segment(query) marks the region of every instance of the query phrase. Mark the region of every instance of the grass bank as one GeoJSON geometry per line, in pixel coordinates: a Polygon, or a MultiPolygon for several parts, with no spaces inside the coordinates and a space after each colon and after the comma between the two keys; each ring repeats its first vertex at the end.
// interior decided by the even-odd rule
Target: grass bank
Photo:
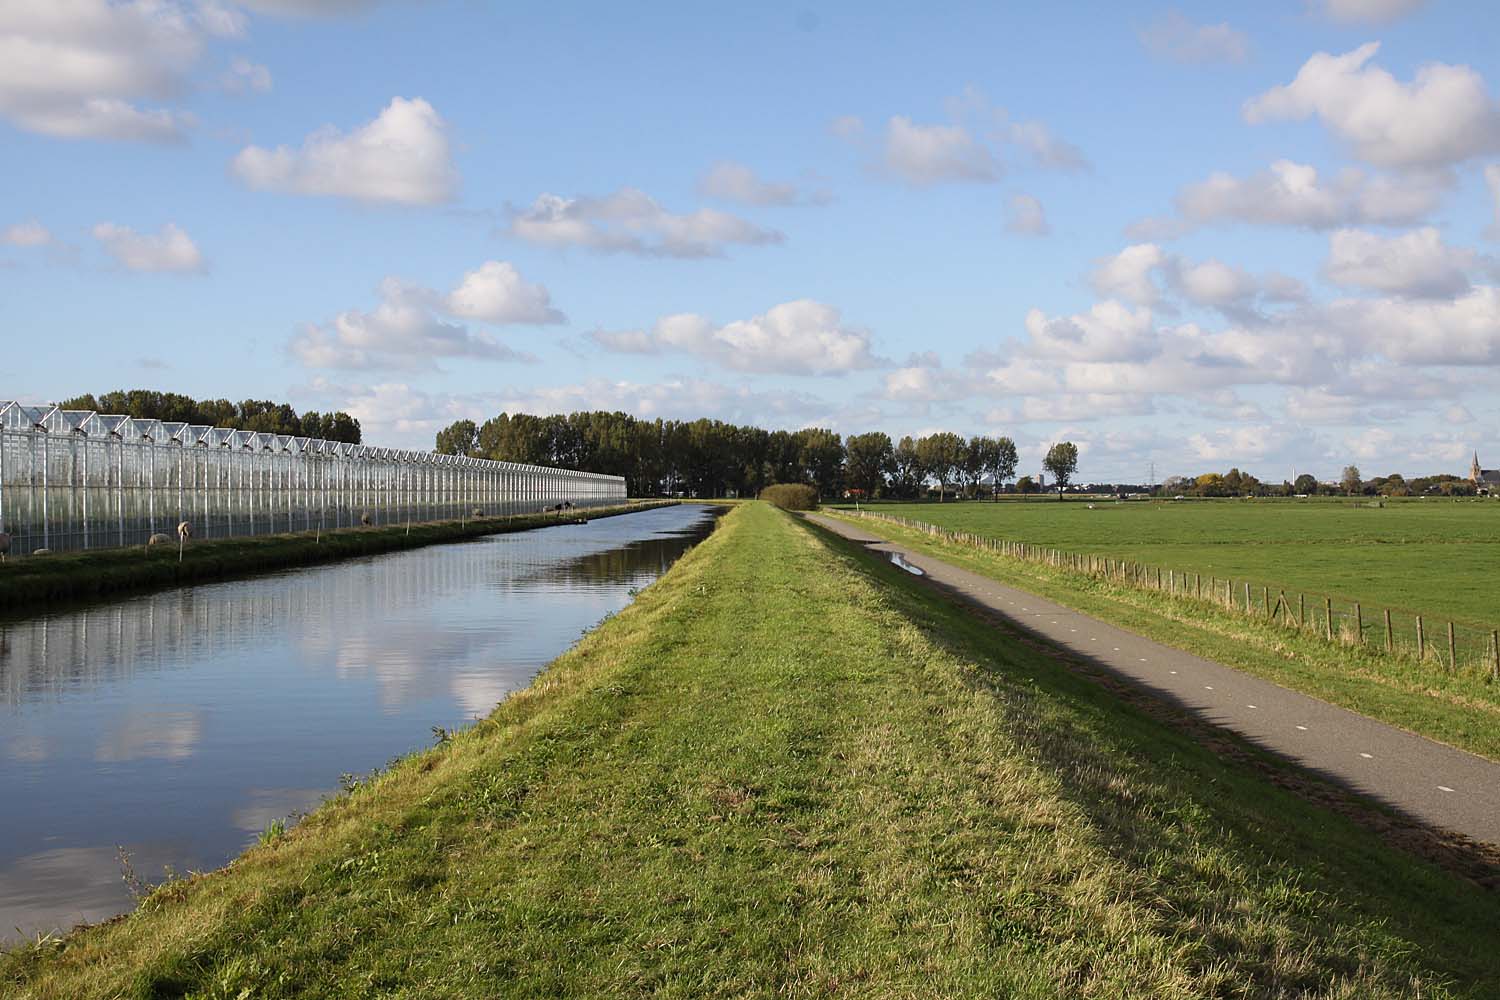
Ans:
{"type": "Polygon", "coordinates": [[[604,508],[423,523],[388,527],[348,528],[320,533],[302,532],[188,542],[179,564],[177,544],[82,551],[10,560],[0,566],[0,613],[10,613],[53,602],[90,600],[122,593],[207,582],[239,576],[564,523],[582,517],[606,517],[672,504],[678,501],[647,501],[604,508]]]}
{"type": "Polygon", "coordinates": [[[759,503],[732,510],[714,535],[483,722],[343,795],[218,873],[163,887],[129,918],[0,956],[0,993],[21,998],[161,997],[581,997],[708,996],[1481,997],[1500,980],[1500,957],[1492,945],[1500,898],[1409,856],[1151,721],[1050,659],[914,586],[904,574],[759,503]]]}
{"type": "Polygon", "coordinates": [[[851,519],[859,528],[944,559],[956,565],[1053,600],[1158,641],[1234,667],[1404,729],[1500,761],[1500,687],[1476,671],[1450,672],[1430,662],[1388,656],[1379,650],[1327,643],[1321,636],[1226,610],[1210,601],[1189,600],[1122,585],[934,537],[922,531],[874,519],[851,519]]]}

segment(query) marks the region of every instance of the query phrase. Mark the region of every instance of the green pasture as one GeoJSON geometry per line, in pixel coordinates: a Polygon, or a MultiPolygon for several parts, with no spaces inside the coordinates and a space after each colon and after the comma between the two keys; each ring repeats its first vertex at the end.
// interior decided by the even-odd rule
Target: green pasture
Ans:
{"type": "Polygon", "coordinates": [[[1380,508],[1359,500],[1082,501],[1039,498],[1028,502],[875,503],[866,508],[972,533],[1072,551],[1102,555],[1271,588],[1273,597],[1279,589],[1361,602],[1373,621],[1384,607],[1432,617],[1432,624],[1450,619],[1476,626],[1500,627],[1500,501],[1467,499],[1389,500],[1380,508]]]}

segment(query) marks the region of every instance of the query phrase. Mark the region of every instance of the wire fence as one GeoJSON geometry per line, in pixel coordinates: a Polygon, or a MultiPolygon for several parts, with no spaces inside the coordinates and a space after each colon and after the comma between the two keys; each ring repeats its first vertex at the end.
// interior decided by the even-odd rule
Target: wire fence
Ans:
{"type": "Polygon", "coordinates": [[[1148,564],[1096,554],[1074,552],[943,528],[926,522],[864,510],[844,512],[861,518],[884,521],[954,543],[990,551],[1013,559],[1181,600],[1207,603],[1253,619],[1274,623],[1334,643],[1408,659],[1447,670],[1477,673],[1493,681],[1500,680],[1500,629],[1355,601],[1334,595],[1309,593],[1242,579],[1203,574],[1194,570],[1148,564]]]}
{"type": "Polygon", "coordinates": [[[186,522],[193,537],[212,538],[525,513],[565,503],[584,508],[624,501],[627,487],[622,477],[432,453],[36,406],[0,400],[0,555],[138,545],[163,532],[176,542],[178,526],[186,522]]]}

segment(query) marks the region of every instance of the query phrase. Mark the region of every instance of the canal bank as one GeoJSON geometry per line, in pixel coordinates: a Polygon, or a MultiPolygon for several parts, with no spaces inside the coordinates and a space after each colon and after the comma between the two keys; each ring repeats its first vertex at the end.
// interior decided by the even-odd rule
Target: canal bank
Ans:
{"type": "Polygon", "coordinates": [[[1495,895],[1388,847],[1377,838],[1176,734],[914,584],[912,576],[758,503],[728,513],[718,531],[480,723],[358,785],[287,832],[274,831],[224,871],[163,886],[130,918],[0,957],[0,988],[24,998],[189,995],[234,997],[779,995],[954,996],[1484,996],[1500,975],[1490,936],[1500,914],[1495,895]]]}
{"type": "Polygon", "coordinates": [[[424,522],[187,542],[180,550],[175,539],[160,545],[82,551],[11,559],[0,565],[0,615],[13,615],[58,602],[91,600],[148,590],[221,580],[255,573],[327,563],[343,559],[619,515],[680,502],[661,499],[597,508],[433,522],[424,522]]]}

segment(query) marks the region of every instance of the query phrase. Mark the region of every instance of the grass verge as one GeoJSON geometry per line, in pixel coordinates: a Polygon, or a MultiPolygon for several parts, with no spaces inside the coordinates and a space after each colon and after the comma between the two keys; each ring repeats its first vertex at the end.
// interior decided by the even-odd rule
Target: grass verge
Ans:
{"type": "Polygon", "coordinates": [[[179,564],[177,544],[82,551],[10,560],[0,566],[0,613],[10,613],[53,602],[90,600],[117,594],[206,582],[245,575],[570,522],[581,517],[594,518],[612,516],[672,504],[678,501],[652,501],[608,507],[560,512],[420,523],[404,526],[347,528],[320,533],[298,532],[189,542],[179,564]]]}
{"type": "Polygon", "coordinates": [[[483,722],[338,798],[220,872],[162,887],[131,917],[0,956],[0,991],[23,998],[155,997],[916,996],[975,997],[1480,997],[1500,981],[1500,959],[1492,945],[1500,897],[1387,847],[1370,834],[1160,726],[1054,661],[913,584],[904,574],[759,503],[731,511],[713,536],[483,722]]]}
{"type": "Polygon", "coordinates": [[[1373,650],[1329,643],[1318,635],[1227,611],[1213,602],[1184,599],[1008,557],[884,521],[853,518],[826,510],[875,535],[944,559],[960,567],[1050,599],[1168,645],[1231,666],[1401,728],[1494,760],[1500,760],[1500,686],[1471,671],[1451,671],[1373,650]]]}

